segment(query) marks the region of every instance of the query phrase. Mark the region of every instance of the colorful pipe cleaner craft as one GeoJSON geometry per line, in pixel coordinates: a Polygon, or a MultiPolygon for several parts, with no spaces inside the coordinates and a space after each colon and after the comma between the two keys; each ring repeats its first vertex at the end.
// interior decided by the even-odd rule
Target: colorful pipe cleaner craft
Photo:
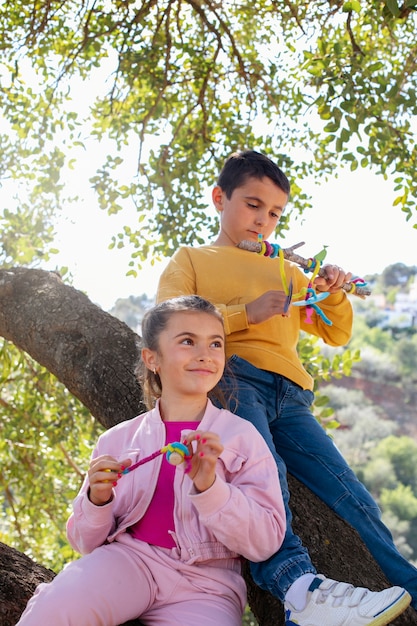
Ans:
{"type": "MultiPolygon", "coordinates": [[[[290,249],[291,253],[285,250],[275,243],[270,243],[264,240],[262,235],[258,235],[258,243],[242,241],[237,247],[255,252],[259,255],[270,257],[272,259],[279,257],[279,264],[281,279],[284,291],[287,296],[287,300],[284,308],[284,314],[288,311],[290,305],[295,306],[306,306],[306,324],[312,324],[312,314],[314,310],[321,318],[325,324],[332,325],[331,321],[324,313],[317,304],[330,296],[329,292],[317,292],[314,288],[314,279],[320,274],[321,264],[326,255],[326,246],[314,257],[307,259],[294,255],[295,258],[291,258],[292,251],[301,244],[294,246],[290,249]],[[307,287],[300,290],[301,291],[293,295],[293,289],[292,280],[287,284],[284,261],[286,258],[297,262],[303,269],[304,273],[312,272],[309,282],[307,287]]],[[[370,294],[370,291],[366,290],[367,283],[358,277],[354,277],[349,283],[344,284],[342,288],[348,292],[363,297],[370,294]]]]}
{"type": "MultiPolygon", "coordinates": [[[[123,474],[127,474],[144,464],[154,459],[160,455],[166,453],[166,460],[173,465],[179,465],[184,462],[188,463],[191,457],[188,452],[188,448],[183,444],[179,442],[174,442],[164,446],[159,450],[133,464],[121,472],[123,474]]],[[[187,464],[185,472],[189,469],[187,464]]]]}

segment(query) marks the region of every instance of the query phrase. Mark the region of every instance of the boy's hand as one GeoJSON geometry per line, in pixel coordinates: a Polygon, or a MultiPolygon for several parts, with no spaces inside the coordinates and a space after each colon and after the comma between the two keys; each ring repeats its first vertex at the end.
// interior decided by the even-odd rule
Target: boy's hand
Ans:
{"type": "Polygon", "coordinates": [[[215,481],[216,475],[216,466],[217,460],[224,448],[217,434],[207,431],[195,431],[188,433],[187,438],[183,442],[188,448],[191,458],[190,462],[191,468],[187,474],[192,480],[197,491],[201,492],[205,491],[211,487],[215,481]]]}
{"type": "Polygon", "coordinates": [[[317,291],[334,293],[338,291],[342,288],[343,284],[350,281],[352,277],[352,273],[347,273],[340,267],[333,265],[326,265],[322,268],[327,276],[323,277],[317,276],[314,281],[317,291]]]}
{"type": "Polygon", "coordinates": [[[127,467],[131,465],[132,461],[127,459],[120,462],[110,455],[101,455],[91,461],[88,473],[89,482],[90,486],[88,496],[90,501],[97,506],[101,506],[111,501],[112,495],[112,488],[116,486],[118,479],[122,476],[121,472],[127,467]]]}
{"type": "Polygon", "coordinates": [[[246,304],[246,311],[248,322],[251,324],[257,324],[267,320],[276,315],[283,315],[288,316],[290,312],[284,313],[285,305],[287,300],[287,296],[284,291],[272,290],[266,292],[256,299],[251,302],[246,304]]]}

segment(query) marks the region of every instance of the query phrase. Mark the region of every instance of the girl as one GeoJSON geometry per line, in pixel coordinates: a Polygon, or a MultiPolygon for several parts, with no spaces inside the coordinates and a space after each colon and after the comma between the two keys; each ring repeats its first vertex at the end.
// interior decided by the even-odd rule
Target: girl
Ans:
{"type": "Polygon", "coordinates": [[[254,561],[266,560],[281,546],[285,531],[285,515],[275,462],[262,437],[251,424],[223,409],[216,408],[207,397],[221,379],[225,363],[225,340],[222,316],[213,305],[198,296],[185,296],[162,302],[146,314],[142,324],[143,345],[139,376],[149,411],[110,429],[99,438],[85,481],[75,502],[66,528],[71,545],[84,556],[66,567],[51,583],[39,585],[17,626],[116,626],[134,618],[153,626],[240,626],[246,601],[246,588],[241,572],[241,556],[254,561]],[[172,466],[161,453],[131,472],[127,468],[173,442],[183,443],[187,462],[172,466]]]}

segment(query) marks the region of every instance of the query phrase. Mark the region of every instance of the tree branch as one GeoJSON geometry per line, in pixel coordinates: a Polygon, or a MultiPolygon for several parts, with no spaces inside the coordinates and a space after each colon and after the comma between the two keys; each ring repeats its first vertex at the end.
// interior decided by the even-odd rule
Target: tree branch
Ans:
{"type": "Polygon", "coordinates": [[[97,307],[81,292],[63,283],[56,273],[22,268],[0,270],[0,335],[23,350],[57,377],[90,411],[99,422],[107,428],[119,422],[122,414],[125,419],[139,414],[143,408],[141,391],[134,374],[134,368],[140,356],[140,341],[138,336],[125,324],[97,307]]]}

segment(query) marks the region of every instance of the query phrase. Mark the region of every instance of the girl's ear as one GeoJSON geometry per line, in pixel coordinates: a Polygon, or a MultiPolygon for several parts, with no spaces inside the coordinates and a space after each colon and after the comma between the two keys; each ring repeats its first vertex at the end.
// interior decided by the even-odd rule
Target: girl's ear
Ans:
{"type": "Polygon", "coordinates": [[[145,365],[149,370],[153,371],[157,368],[158,364],[158,360],[156,352],[147,348],[143,348],[141,352],[142,361],[143,361],[145,365]]]}
{"type": "Polygon", "coordinates": [[[223,211],[223,193],[224,193],[221,187],[217,186],[215,186],[212,191],[212,200],[214,205],[218,212],[223,211]]]}

